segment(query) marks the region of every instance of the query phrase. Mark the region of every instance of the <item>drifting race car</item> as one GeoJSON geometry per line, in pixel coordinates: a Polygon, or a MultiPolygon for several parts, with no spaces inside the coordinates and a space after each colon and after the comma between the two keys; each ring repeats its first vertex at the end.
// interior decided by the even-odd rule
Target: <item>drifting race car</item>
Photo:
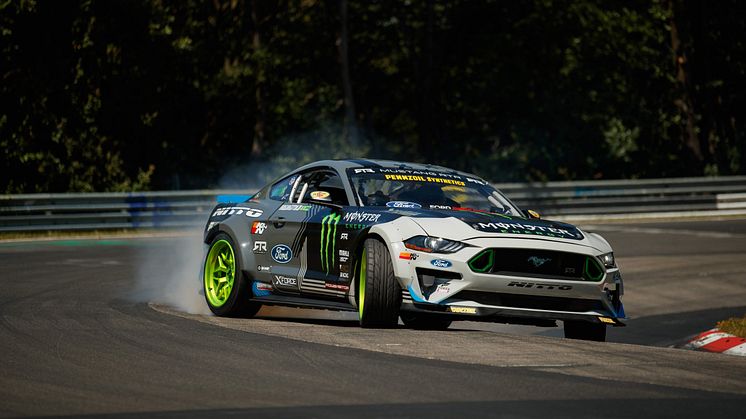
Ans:
{"type": "Polygon", "coordinates": [[[543,220],[533,210],[523,211],[483,179],[473,175],[437,166],[377,160],[328,160],[305,165],[279,178],[250,197],[221,196],[207,223],[203,240],[209,245],[203,271],[204,295],[211,311],[218,316],[254,316],[262,305],[282,305],[358,312],[361,327],[396,327],[399,317],[406,326],[419,329],[447,329],[453,320],[473,320],[555,327],[562,320],[566,338],[605,341],[607,325],[620,326],[625,315],[622,303],[623,283],[609,243],[597,234],[583,231],[569,224],[543,220]]]}

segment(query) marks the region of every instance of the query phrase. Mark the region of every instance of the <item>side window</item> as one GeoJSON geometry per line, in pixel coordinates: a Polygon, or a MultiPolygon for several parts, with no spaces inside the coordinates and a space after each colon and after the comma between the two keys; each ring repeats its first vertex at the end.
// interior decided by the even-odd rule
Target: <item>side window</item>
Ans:
{"type": "Polygon", "coordinates": [[[309,202],[313,199],[325,201],[338,205],[349,205],[346,193],[340,177],[338,174],[330,170],[320,170],[305,174],[298,188],[302,194],[301,202],[309,202]]]}
{"type": "Polygon", "coordinates": [[[298,175],[293,175],[279,181],[271,186],[269,193],[269,198],[273,200],[283,201],[287,201],[290,196],[293,186],[294,182],[298,179],[298,175]]]}

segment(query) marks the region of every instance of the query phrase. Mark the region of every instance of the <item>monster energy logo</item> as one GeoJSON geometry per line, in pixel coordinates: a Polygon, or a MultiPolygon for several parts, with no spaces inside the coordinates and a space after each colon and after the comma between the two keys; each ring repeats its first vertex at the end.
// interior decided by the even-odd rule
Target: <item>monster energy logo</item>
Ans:
{"type": "Polygon", "coordinates": [[[320,246],[321,263],[327,275],[329,274],[330,263],[329,259],[331,255],[331,265],[333,266],[335,261],[336,233],[337,226],[341,218],[340,215],[329,214],[323,218],[321,223],[320,246]],[[329,246],[331,240],[332,246],[331,252],[329,252],[329,246]]]}

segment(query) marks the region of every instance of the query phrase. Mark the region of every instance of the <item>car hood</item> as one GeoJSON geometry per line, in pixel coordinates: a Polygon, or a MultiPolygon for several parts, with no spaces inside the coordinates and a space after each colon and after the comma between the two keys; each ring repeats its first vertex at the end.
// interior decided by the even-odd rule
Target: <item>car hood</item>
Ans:
{"type": "Polygon", "coordinates": [[[478,238],[514,238],[546,240],[591,247],[603,252],[611,251],[610,247],[606,241],[596,234],[584,232],[571,224],[555,221],[536,219],[527,219],[519,217],[472,211],[421,210],[419,214],[411,214],[412,219],[430,236],[441,237],[460,241],[478,238]]]}

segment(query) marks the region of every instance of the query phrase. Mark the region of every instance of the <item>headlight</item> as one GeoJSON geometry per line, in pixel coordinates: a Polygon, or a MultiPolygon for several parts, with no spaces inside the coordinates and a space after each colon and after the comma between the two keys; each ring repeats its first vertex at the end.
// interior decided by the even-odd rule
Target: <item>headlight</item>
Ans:
{"type": "Polygon", "coordinates": [[[467,246],[466,244],[459,242],[446,239],[426,236],[416,236],[409,239],[404,242],[406,248],[419,251],[431,253],[453,253],[458,251],[467,246]]]}
{"type": "Polygon", "coordinates": [[[602,261],[606,268],[616,268],[615,259],[612,251],[611,253],[604,254],[600,256],[601,261],[602,261]]]}

